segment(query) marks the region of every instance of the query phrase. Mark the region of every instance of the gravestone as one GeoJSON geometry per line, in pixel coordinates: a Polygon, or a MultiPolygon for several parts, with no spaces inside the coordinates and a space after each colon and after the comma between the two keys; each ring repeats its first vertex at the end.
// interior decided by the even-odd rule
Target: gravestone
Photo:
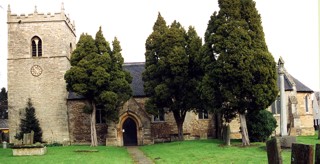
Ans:
{"type": "Polygon", "coordinates": [[[315,157],[315,164],[320,164],[320,144],[316,144],[315,157]]]}
{"type": "Polygon", "coordinates": [[[280,141],[279,138],[272,138],[271,140],[267,141],[266,146],[267,146],[267,150],[268,162],[270,164],[282,164],[282,160],[281,151],[280,141]]]}
{"type": "Polygon", "coordinates": [[[30,136],[30,143],[33,144],[34,142],[34,131],[31,131],[30,136]]]}
{"type": "Polygon", "coordinates": [[[292,144],[296,142],[296,136],[282,136],[281,138],[280,136],[280,141],[282,149],[283,148],[291,148],[292,144]]]}
{"type": "Polygon", "coordinates": [[[30,137],[30,133],[24,133],[23,136],[23,144],[26,145],[30,145],[31,144],[30,139],[31,135],[30,137]]]}
{"type": "Polygon", "coordinates": [[[31,131],[31,133],[25,133],[23,136],[23,144],[25,145],[29,145],[33,144],[34,138],[34,131],[31,131]]]}
{"type": "Polygon", "coordinates": [[[292,146],[291,163],[292,164],[313,164],[313,145],[309,145],[303,144],[293,143],[292,146]]]}

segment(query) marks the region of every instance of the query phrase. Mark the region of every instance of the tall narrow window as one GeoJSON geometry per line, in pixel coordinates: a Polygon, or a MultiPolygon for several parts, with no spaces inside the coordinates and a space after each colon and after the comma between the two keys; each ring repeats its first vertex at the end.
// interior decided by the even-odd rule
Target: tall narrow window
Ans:
{"type": "Polygon", "coordinates": [[[37,48],[35,40],[32,40],[32,56],[35,57],[37,56],[37,48]]]}
{"type": "Polygon", "coordinates": [[[165,121],[165,115],[164,117],[165,114],[164,109],[159,109],[157,114],[153,116],[153,121],[156,122],[161,122],[165,121]]]}
{"type": "Polygon", "coordinates": [[[32,57],[41,57],[42,55],[42,41],[38,36],[34,36],[31,40],[31,49],[32,57]]]}
{"type": "Polygon", "coordinates": [[[208,119],[208,111],[206,110],[200,110],[198,114],[198,119],[208,119]]]}
{"type": "Polygon", "coordinates": [[[42,43],[41,39],[39,39],[38,44],[38,57],[42,56],[42,43]]]}
{"type": "Polygon", "coordinates": [[[308,105],[308,96],[306,94],[305,99],[305,107],[307,114],[309,112],[308,105]]]}
{"type": "Polygon", "coordinates": [[[105,118],[106,114],[105,110],[102,109],[97,107],[96,110],[96,122],[97,124],[101,124],[106,123],[106,119],[105,118]]]}
{"type": "Polygon", "coordinates": [[[70,56],[72,53],[72,43],[70,43],[70,56]]]}

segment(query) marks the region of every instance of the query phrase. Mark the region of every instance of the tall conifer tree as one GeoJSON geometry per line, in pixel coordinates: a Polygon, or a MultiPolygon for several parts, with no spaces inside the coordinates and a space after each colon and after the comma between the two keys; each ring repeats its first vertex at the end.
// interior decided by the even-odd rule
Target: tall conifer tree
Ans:
{"type": "Polygon", "coordinates": [[[255,7],[255,3],[251,0],[219,0],[220,11],[215,13],[211,16],[205,36],[205,52],[204,63],[207,63],[206,69],[206,74],[203,81],[204,95],[211,101],[214,108],[223,114],[227,122],[232,120],[238,112],[241,122],[241,129],[243,140],[243,145],[250,145],[246,126],[245,113],[267,108],[274,100],[277,94],[276,75],[276,64],[272,56],[268,50],[265,42],[263,30],[261,24],[261,19],[255,7]]]}
{"type": "Polygon", "coordinates": [[[20,127],[20,131],[15,137],[18,139],[23,139],[23,135],[26,133],[31,133],[32,130],[34,133],[34,142],[42,142],[42,130],[39,123],[38,119],[36,117],[35,109],[32,104],[31,99],[29,98],[27,103],[27,107],[25,109],[25,114],[24,118],[21,119],[20,127]]]}
{"type": "MultiPolygon", "coordinates": [[[[65,79],[67,82],[67,90],[74,92],[87,98],[90,104],[86,111],[91,115],[91,146],[97,146],[98,144],[95,123],[96,125],[96,107],[98,106],[103,110],[105,110],[107,114],[105,118],[113,120],[117,119],[119,107],[131,97],[132,93],[130,86],[131,79],[121,66],[123,63],[119,60],[117,68],[113,62],[113,53],[103,35],[100,27],[98,33],[97,31],[95,41],[90,35],[84,34],[81,35],[78,44],[77,42],[77,47],[72,54],[71,61],[71,69],[66,72],[65,79]]],[[[122,58],[120,52],[117,52],[118,58],[122,58]]],[[[120,43],[118,43],[118,44],[120,48],[120,43]]]]}
{"type": "Polygon", "coordinates": [[[156,22],[153,28],[153,33],[148,38],[146,42],[146,54],[145,52],[146,60],[145,71],[143,74],[144,85],[146,94],[150,97],[146,103],[146,109],[151,113],[155,113],[160,110],[168,109],[167,112],[172,112],[176,122],[178,130],[178,136],[180,140],[183,140],[183,123],[187,112],[195,109],[195,102],[197,102],[196,86],[197,84],[197,73],[198,69],[196,63],[198,60],[197,56],[201,47],[201,40],[197,35],[194,29],[190,26],[188,34],[181,25],[181,24],[175,21],[172,23],[170,27],[167,27],[163,18],[159,14],[156,22]]]}

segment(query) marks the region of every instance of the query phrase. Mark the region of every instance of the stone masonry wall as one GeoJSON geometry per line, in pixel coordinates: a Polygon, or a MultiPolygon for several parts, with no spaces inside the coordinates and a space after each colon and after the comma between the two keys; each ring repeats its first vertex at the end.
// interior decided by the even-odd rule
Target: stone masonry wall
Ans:
{"type": "Polygon", "coordinates": [[[297,98],[298,102],[297,107],[297,111],[300,116],[301,128],[301,135],[314,135],[315,132],[313,122],[313,110],[311,97],[311,93],[297,93],[297,98]],[[305,96],[308,96],[308,112],[306,111],[305,96]]]}
{"type": "Polygon", "coordinates": [[[13,137],[19,129],[21,115],[21,111],[26,107],[27,99],[31,98],[33,105],[36,110],[36,114],[43,132],[43,140],[49,142],[59,142],[69,138],[68,129],[66,98],[67,96],[65,82],[63,78],[65,70],[69,67],[67,58],[46,58],[41,60],[37,59],[8,60],[8,89],[10,93],[8,91],[9,107],[9,119],[10,139],[13,139],[13,137]],[[30,68],[35,64],[41,66],[43,70],[41,75],[37,77],[31,75],[30,68]]]}
{"type": "Polygon", "coordinates": [[[9,117],[10,141],[11,143],[19,129],[21,114],[26,106],[27,100],[30,97],[36,110],[36,114],[43,132],[43,141],[50,142],[62,142],[69,140],[69,136],[67,112],[67,97],[66,84],[64,78],[65,72],[70,68],[69,59],[71,51],[75,48],[75,44],[76,40],[74,30],[69,25],[68,20],[63,12],[54,16],[47,16],[36,13],[18,16],[8,11],[8,89],[9,117]],[[42,57],[32,57],[31,52],[31,38],[37,35],[42,41],[42,57]],[[41,66],[42,72],[38,77],[31,74],[31,67],[35,65],[41,66]],[[41,16],[46,18],[39,20],[41,16]]]}
{"type": "MultiPolygon", "coordinates": [[[[187,112],[185,120],[183,126],[183,131],[186,135],[190,133],[190,138],[204,138],[213,137],[214,129],[213,119],[212,115],[209,114],[209,118],[207,119],[198,119],[198,115],[196,113],[192,112],[187,112]]],[[[152,135],[156,141],[157,140],[165,141],[170,139],[170,135],[178,133],[177,126],[174,118],[173,113],[169,113],[165,114],[165,121],[155,122],[155,121],[151,123],[152,131],[152,135]]]]}
{"type": "MultiPolygon", "coordinates": [[[[83,108],[85,105],[85,100],[68,100],[68,114],[69,126],[70,140],[71,144],[90,144],[91,142],[91,138],[90,119],[90,115],[85,113],[83,113],[83,108]]],[[[96,124],[98,143],[102,145],[105,145],[106,138],[107,132],[107,124],[96,124]]]]}

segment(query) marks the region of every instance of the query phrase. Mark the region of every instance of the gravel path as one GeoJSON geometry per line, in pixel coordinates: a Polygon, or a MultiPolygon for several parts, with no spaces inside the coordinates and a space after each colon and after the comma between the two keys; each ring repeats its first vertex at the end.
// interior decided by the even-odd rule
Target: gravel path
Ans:
{"type": "Polygon", "coordinates": [[[127,149],[129,153],[134,161],[135,164],[154,164],[154,162],[149,158],[140,150],[139,150],[138,146],[128,146],[127,149]]]}

